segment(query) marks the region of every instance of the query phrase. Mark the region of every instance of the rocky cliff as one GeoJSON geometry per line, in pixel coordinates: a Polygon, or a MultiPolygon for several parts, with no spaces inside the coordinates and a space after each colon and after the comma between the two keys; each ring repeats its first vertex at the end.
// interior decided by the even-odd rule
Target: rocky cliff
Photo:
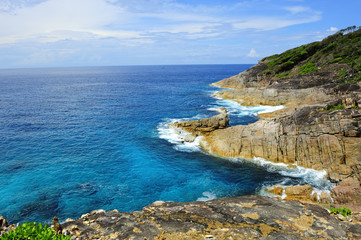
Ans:
{"type": "MultiPolygon", "coordinates": [[[[201,146],[206,150],[222,156],[251,158],[260,157],[274,162],[293,163],[309,168],[327,171],[329,179],[338,185],[331,192],[334,204],[361,206],[361,50],[361,31],[353,27],[341,31],[320,42],[308,44],[264,59],[247,71],[214,84],[215,86],[235,89],[217,93],[218,97],[234,100],[246,106],[263,105],[284,105],[285,109],[272,113],[262,114],[259,121],[245,126],[229,126],[229,116],[224,108],[219,115],[210,118],[192,121],[173,123],[170,127],[181,128],[189,132],[186,141],[193,141],[197,136],[202,136],[201,146]]],[[[76,220],[70,219],[61,224],[63,234],[72,235],[72,239],[223,239],[361,239],[361,214],[355,213],[347,217],[331,215],[328,210],[320,206],[296,200],[313,201],[312,186],[307,185],[286,188],[287,200],[277,199],[261,196],[247,196],[216,199],[211,201],[182,203],[170,202],[156,202],[140,211],[129,213],[121,213],[116,210],[112,211],[97,210],[87,214],[76,220]]],[[[8,227],[6,221],[0,217],[0,234],[16,226],[8,227]]],[[[270,190],[276,195],[282,195],[284,189],[277,187],[270,190]]],[[[329,196],[321,195],[321,203],[330,203],[329,196]]]]}
{"type": "MultiPolygon", "coordinates": [[[[361,29],[349,28],[336,33],[320,42],[313,43],[289,50],[284,53],[265,58],[253,67],[237,75],[213,84],[215,86],[234,89],[217,92],[216,97],[233,100],[245,106],[270,105],[284,105],[285,109],[272,113],[260,115],[261,119],[255,123],[244,126],[235,126],[214,130],[205,134],[201,145],[205,150],[221,156],[250,158],[259,157],[275,162],[290,163],[296,163],[301,166],[318,170],[326,170],[329,179],[338,185],[332,192],[334,202],[342,204],[351,204],[361,206],[361,81],[361,29]]],[[[187,130],[193,133],[195,131],[188,128],[187,130]]]]}

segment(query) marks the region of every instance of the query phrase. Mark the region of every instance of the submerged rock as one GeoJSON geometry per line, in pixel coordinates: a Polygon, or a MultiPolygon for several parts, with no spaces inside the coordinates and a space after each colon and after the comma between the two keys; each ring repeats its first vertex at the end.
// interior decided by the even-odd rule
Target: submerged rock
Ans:
{"type": "Polygon", "coordinates": [[[205,202],[190,202],[186,203],[168,202],[156,202],[140,211],[128,213],[98,211],[87,214],[76,220],[70,221],[62,224],[63,232],[71,233],[74,239],[169,239],[173,240],[180,239],[298,239],[361,239],[361,225],[356,217],[352,222],[339,220],[334,216],[330,216],[329,212],[321,206],[309,204],[304,204],[298,201],[289,201],[261,196],[242,196],[244,197],[223,198],[205,202]]]}

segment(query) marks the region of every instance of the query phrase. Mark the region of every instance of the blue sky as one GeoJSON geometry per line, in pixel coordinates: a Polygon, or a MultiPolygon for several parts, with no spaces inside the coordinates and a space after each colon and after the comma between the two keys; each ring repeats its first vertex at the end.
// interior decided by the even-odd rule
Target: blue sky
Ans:
{"type": "Polygon", "coordinates": [[[307,43],[320,40],[338,30],[354,25],[361,26],[361,0],[236,0],[126,0],[0,0],[0,68],[38,67],[142,65],[165,64],[206,64],[255,63],[264,57],[307,43]]]}

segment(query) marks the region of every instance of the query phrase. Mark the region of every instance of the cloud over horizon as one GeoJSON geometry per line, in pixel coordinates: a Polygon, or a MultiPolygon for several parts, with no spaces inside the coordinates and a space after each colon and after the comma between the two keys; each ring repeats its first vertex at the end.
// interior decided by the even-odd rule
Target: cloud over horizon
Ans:
{"type": "MultiPolygon", "coordinates": [[[[223,49],[225,54],[232,53],[232,47],[238,47],[240,52],[237,56],[251,55],[249,51],[251,42],[256,42],[268,35],[294,26],[322,21],[323,12],[319,9],[315,9],[304,1],[296,2],[285,0],[280,5],[264,0],[232,1],[211,3],[201,0],[191,1],[171,0],[142,0],[136,1],[110,0],[5,0],[0,5],[0,50],[6,50],[11,56],[11,48],[18,48],[13,59],[21,55],[20,49],[30,46],[43,46],[43,50],[54,50],[52,54],[58,54],[62,58],[59,48],[78,59],[80,54],[97,55],[101,65],[110,63],[100,60],[109,57],[108,48],[117,53],[131,54],[133,59],[129,64],[134,64],[147,53],[148,61],[153,48],[153,53],[162,54],[167,58],[172,58],[173,63],[179,56],[180,63],[190,61],[184,54],[184,49],[193,49],[199,56],[209,56],[210,46],[214,46],[215,55],[220,52],[216,49],[223,49]],[[93,51],[89,51],[85,46],[91,47],[93,51]]],[[[127,62],[118,57],[114,57],[114,64],[123,64],[127,62]]],[[[23,55],[30,57],[38,54],[29,55],[30,47],[23,55]]],[[[259,47],[259,56],[264,55],[259,47]]],[[[55,66],[62,62],[54,62],[55,66]]],[[[325,28],[321,31],[327,32],[325,28]]]]}

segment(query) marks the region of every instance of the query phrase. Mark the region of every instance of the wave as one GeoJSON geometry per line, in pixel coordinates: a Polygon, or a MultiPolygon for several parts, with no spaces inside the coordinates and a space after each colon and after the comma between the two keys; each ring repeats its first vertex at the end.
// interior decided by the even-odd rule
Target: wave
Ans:
{"type": "Polygon", "coordinates": [[[219,98],[215,98],[217,99],[215,103],[210,107],[209,106],[208,110],[213,111],[219,111],[218,108],[221,107],[225,107],[227,110],[229,115],[232,116],[240,117],[248,115],[256,116],[259,114],[263,113],[267,113],[279,110],[284,108],[285,107],[281,105],[277,106],[266,106],[260,105],[262,106],[253,107],[243,106],[236,102],[237,101],[230,100],[226,100],[219,98]]]}
{"type": "Polygon", "coordinates": [[[202,193],[202,197],[200,197],[196,200],[199,201],[207,201],[212,200],[217,198],[216,194],[207,191],[202,193]]]}
{"type": "MultiPolygon", "coordinates": [[[[276,184],[273,183],[269,184],[266,183],[260,188],[258,192],[260,195],[273,196],[272,194],[265,191],[270,188],[275,186],[284,188],[290,186],[297,186],[307,184],[311,185],[314,189],[312,193],[316,193],[319,197],[322,192],[326,192],[329,196],[331,190],[334,186],[326,177],[327,173],[325,170],[319,171],[313,169],[301,167],[296,164],[292,164],[292,166],[282,163],[276,163],[260,158],[255,158],[252,160],[241,160],[237,159],[237,161],[248,161],[263,167],[270,172],[276,172],[280,174],[285,177],[280,183],[276,184]],[[294,183],[293,179],[300,179],[299,184],[294,183]]],[[[285,194],[281,197],[284,198],[285,194]]]]}
{"type": "Polygon", "coordinates": [[[178,128],[169,127],[169,124],[172,123],[176,122],[194,120],[204,118],[204,116],[202,115],[198,115],[192,118],[172,119],[165,119],[165,122],[159,123],[157,127],[158,134],[159,138],[163,139],[174,145],[173,148],[179,151],[186,152],[194,152],[201,151],[200,144],[200,142],[202,138],[201,136],[195,137],[197,138],[191,139],[194,141],[187,141],[187,137],[188,139],[190,137],[190,133],[178,128]]]}

